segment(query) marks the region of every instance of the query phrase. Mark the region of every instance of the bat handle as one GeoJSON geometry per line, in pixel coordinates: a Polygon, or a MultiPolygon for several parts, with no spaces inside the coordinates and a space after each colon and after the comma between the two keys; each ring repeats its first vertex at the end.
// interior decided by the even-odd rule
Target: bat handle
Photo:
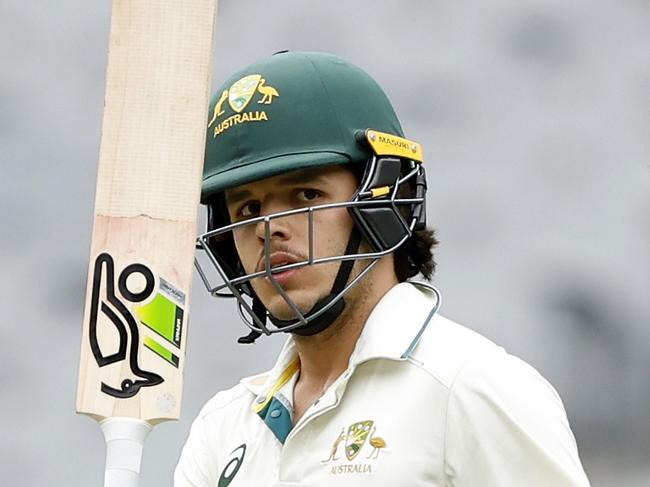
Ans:
{"type": "Polygon", "coordinates": [[[113,417],[100,421],[100,426],[103,432],[106,443],[106,462],[104,487],[137,487],[142,457],[143,444],[152,426],[145,421],[133,418],[113,417]]]}

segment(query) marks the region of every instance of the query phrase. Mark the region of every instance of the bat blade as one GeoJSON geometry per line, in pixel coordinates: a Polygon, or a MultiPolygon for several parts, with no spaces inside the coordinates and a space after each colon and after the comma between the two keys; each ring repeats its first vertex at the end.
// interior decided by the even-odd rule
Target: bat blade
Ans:
{"type": "Polygon", "coordinates": [[[105,99],[99,162],[77,395],[77,412],[90,415],[100,420],[113,417],[134,418],[151,423],[178,418],[180,413],[187,326],[198,208],[210,87],[211,55],[217,0],[113,0],[105,99]]]}

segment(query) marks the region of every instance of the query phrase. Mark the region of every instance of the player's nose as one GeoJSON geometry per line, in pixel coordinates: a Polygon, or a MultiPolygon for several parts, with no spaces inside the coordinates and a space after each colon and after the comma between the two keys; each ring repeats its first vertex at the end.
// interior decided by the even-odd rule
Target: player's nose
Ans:
{"type": "Polygon", "coordinates": [[[286,240],[290,239],[292,234],[289,219],[289,217],[277,217],[269,216],[257,223],[255,229],[257,237],[262,241],[279,239],[277,240],[286,240]]]}

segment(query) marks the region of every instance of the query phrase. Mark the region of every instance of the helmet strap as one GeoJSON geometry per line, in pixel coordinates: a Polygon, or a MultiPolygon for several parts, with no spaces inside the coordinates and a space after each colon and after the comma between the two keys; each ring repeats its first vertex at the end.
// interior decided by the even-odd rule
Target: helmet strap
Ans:
{"type": "MultiPolygon", "coordinates": [[[[329,309],[308,323],[306,326],[297,328],[291,331],[296,334],[302,336],[312,336],[326,329],[341,315],[345,308],[345,301],[344,297],[340,297],[329,309]]],[[[340,262],[340,266],[331,289],[329,295],[317,302],[307,315],[306,318],[314,314],[332,302],[344,289],[348,281],[355,262],[355,260],[351,259],[340,262]]],[[[357,253],[362,237],[356,226],[352,230],[344,255],[351,255],[357,253]]],[[[278,324],[272,316],[271,321],[281,329],[282,324],[278,324]]]]}
{"type": "MultiPolygon", "coordinates": [[[[260,299],[253,293],[253,304],[252,308],[253,312],[258,319],[265,323],[267,311],[260,299]]],[[[252,344],[263,334],[256,330],[251,330],[249,334],[238,338],[237,342],[241,344],[252,344]]]]}

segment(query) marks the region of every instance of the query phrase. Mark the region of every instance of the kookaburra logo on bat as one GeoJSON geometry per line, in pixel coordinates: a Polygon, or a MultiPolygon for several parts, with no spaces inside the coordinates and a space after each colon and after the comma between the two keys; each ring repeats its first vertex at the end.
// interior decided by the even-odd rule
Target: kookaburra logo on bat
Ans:
{"type": "MultiPolygon", "coordinates": [[[[93,277],[89,332],[90,347],[99,367],[103,367],[126,359],[134,378],[124,378],[118,388],[102,382],[101,387],[102,392],[118,398],[130,398],[137,394],[141,387],[156,386],[165,380],[156,373],[141,369],[138,363],[138,356],[140,337],[137,321],[126,305],[115,293],[115,275],[113,258],[108,253],[100,253],[95,261],[93,277]],[[108,320],[120,336],[118,350],[114,353],[106,355],[102,352],[98,338],[98,320],[108,320]],[[102,288],[106,289],[103,296],[101,292],[102,288]]],[[[138,303],[147,299],[154,291],[155,279],[150,269],[144,265],[136,263],[125,267],[120,274],[117,282],[120,295],[128,302],[138,303]],[[140,274],[145,280],[144,289],[134,293],[128,288],[127,281],[132,274],[140,274]]]]}

